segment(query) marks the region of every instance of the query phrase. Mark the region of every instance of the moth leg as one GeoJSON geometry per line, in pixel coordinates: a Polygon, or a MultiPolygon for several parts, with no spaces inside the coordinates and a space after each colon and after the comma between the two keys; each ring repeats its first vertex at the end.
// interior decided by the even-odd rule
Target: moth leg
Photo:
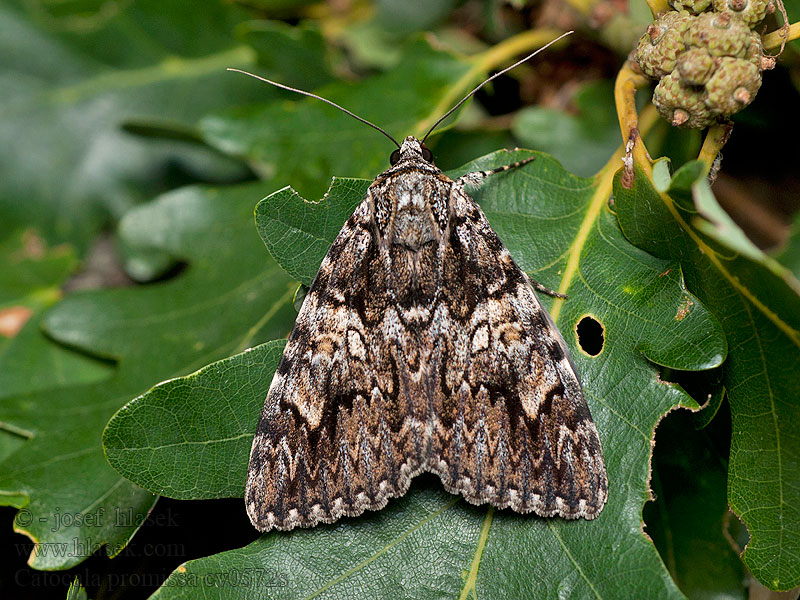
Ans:
{"type": "Polygon", "coordinates": [[[533,161],[537,157],[530,157],[523,160],[489,170],[470,172],[465,174],[455,180],[455,184],[463,187],[464,185],[477,186],[488,176],[523,166],[533,161]]]}
{"type": "Polygon", "coordinates": [[[534,289],[547,295],[554,297],[563,299],[567,299],[569,297],[566,295],[550,289],[529,277],[528,276],[529,281],[534,289]]]}

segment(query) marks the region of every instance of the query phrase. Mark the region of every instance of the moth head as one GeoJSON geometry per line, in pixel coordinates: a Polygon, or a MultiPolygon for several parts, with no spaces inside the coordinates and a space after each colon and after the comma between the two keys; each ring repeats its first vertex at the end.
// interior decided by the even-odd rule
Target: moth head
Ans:
{"type": "Polygon", "coordinates": [[[433,154],[424,143],[413,136],[407,136],[398,150],[393,151],[390,157],[390,164],[393,166],[402,161],[418,161],[421,159],[428,163],[433,164],[433,154]]]}

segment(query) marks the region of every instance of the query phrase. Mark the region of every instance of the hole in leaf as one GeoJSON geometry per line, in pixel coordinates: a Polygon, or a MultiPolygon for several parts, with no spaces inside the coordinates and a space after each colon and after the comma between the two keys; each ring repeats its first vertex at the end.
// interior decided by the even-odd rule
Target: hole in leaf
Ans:
{"type": "Polygon", "coordinates": [[[576,324],[576,331],[580,348],[587,354],[591,356],[596,356],[602,352],[604,345],[604,329],[601,323],[592,316],[586,315],[576,324]]]}

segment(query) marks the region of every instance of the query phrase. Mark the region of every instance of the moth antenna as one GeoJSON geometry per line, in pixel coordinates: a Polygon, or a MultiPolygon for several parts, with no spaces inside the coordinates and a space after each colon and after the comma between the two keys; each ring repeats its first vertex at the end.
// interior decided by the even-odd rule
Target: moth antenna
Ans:
{"type": "Polygon", "coordinates": [[[432,132],[439,125],[449,116],[486,84],[532,58],[552,45],[575,31],[568,31],[510,66],[495,74],[485,80],[476,87],[434,123],[421,140],[423,143],[432,132]]]}
{"type": "Polygon", "coordinates": [[[228,68],[225,70],[241,73],[280,88],[320,100],[338,109],[361,122],[375,129],[383,134],[387,137],[399,148],[402,146],[388,133],[383,129],[378,126],[359,116],[339,105],[334,102],[310,92],[295,88],[273,81],[252,73],[236,68],[228,68]]]}

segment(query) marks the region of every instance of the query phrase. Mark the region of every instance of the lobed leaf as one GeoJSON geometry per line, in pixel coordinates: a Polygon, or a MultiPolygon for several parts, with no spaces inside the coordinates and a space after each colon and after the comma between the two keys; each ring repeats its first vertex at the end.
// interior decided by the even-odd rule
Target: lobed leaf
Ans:
{"type": "Polygon", "coordinates": [[[794,425],[800,418],[797,390],[800,383],[800,302],[797,292],[797,283],[789,273],[770,259],[751,252],[746,256],[719,242],[737,243],[716,231],[713,239],[707,235],[714,225],[706,224],[701,231],[694,226],[701,217],[689,202],[696,183],[673,182],[669,194],[656,192],[643,172],[637,171],[634,185],[630,190],[615,184],[615,203],[623,231],[632,242],[655,255],[680,261],[688,287],[718,319],[724,329],[730,351],[722,370],[722,385],[731,408],[732,434],[728,475],[728,500],[732,509],[747,526],[751,537],[742,558],[755,577],[772,589],[791,589],[800,583],[800,488],[796,482],[800,460],[800,438],[794,425]]]}
{"type": "Polygon", "coordinates": [[[655,441],[651,482],[655,499],[645,507],[646,532],[651,536],[676,584],[690,598],[722,597],[743,600],[747,598],[745,569],[732,543],[744,527],[729,512],[726,494],[727,456],[730,440],[730,421],[725,405],[708,427],[696,429],[695,424],[699,415],[681,411],[670,413],[659,425],[655,441]]]}
{"type": "Polygon", "coordinates": [[[127,215],[120,232],[129,244],[162,249],[191,263],[184,275],[165,284],[73,294],[50,311],[43,323],[51,337],[89,353],[117,361],[114,375],[102,382],[14,395],[0,402],[0,421],[27,432],[30,438],[0,465],[0,502],[21,508],[15,527],[38,542],[29,563],[37,569],[69,568],[105,544],[110,555],[120,552],[154,504],[156,496],[122,477],[107,464],[101,443],[102,430],[111,416],[132,397],[145,391],[153,382],[177,376],[251,345],[285,334],[292,319],[290,282],[276,264],[265,256],[252,227],[252,199],[263,193],[265,184],[253,184],[232,189],[190,188],[177,191],[127,215]],[[138,517],[120,523],[116,511],[138,517]],[[93,523],[81,522],[87,514],[93,523]]]}
{"type": "Polygon", "coordinates": [[[249,455],[257,421],[265,396],[264,384],[270,380],[276,368],[285,344],[285,340],[275,340],[249,349],[244,352],[211,364],[190,375],[166,381],[125,406],[111,419],[103,434],[103,444],[109,463],[125,477],[158,494],[181,499],[199,499],[243,496],[248,460],[240,460],[249,455]]]}
{"type": "MultiPolygon", "coordinates": [[[[652,434],[663,413],[677,406],[697,406],[679,387],[662,381],[645,351],[680,369],[702,369],[721,364],[727,351],[721,327],[700,301],[685,290],[676,263],[648,255],[626,241],[606,205],[608,187],[567,174],[553,159],[541,154],[530,166],[491,178],[474,194],[519,263],[542,283],[569,292],[569,300],[551,310],[571,347],[602,442],[609,475],[609,503],[594,522],[547,519],[473,506],[443,491],[436,477],[421,477],[404,498],[392,500],[384,510],[312,529],[269,533],[247,547],[181,565],[155,596],[159,598],[190,598],[201,586],[206,597],[348,597],[355,593],[372,597],[562,597],[681,597],[650,541],[642,533],[641,509],[648,496],[647,483],[652,434]],[[591,315],[605,327],[605,348],[595,357],[579,350],[574,326],[584,315],[591,315]],[[224,586],[233,575],[248,577],[238,586],[224,586]]],[[[242,490],[219,468],[205,469],[191,481],[184,475],[197,470],[210,450],[214,465],[227,465],[243,475],[250,447],[238,439],[255,431],[259,406],[270,383],[265,377],[258,393],[249,369],[261,376],[276,366],[278,346],[267,345],[215,364],[190,377],[165,383],[137,399],[109,423],[106,440],[112,441],[118,469],[141,474],[136,481],[159,491],[175,487],[199,497],[198,490],[242,490]],[[170,406],[185,403],[177,412],[195,424],[189,438],[169,427],[153,429],[169,399],[170,406]],[[183,442],[178,463],[154,473],[147,465],[166,465],[161,447],[183,442]],[[219,415],[236,413],[237,419],[219,419],[219,415]]],[[[335,179],[323,202],[309,204],[288,188],[275,193],[258,204],[256,221],[270,251],[304,280],[314,272],[344,219],[359,201],[367,182],[335,179]]],[[[461,169],[487,168],[519,160],[529,152],[497,152],[461,169]]]]}

